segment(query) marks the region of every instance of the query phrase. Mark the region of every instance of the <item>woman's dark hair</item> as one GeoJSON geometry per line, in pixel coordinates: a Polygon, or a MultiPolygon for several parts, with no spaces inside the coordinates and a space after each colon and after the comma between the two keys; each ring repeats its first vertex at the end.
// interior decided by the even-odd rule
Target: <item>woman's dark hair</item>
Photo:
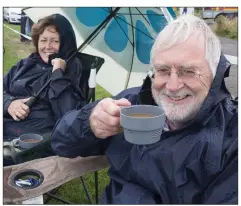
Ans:
{"type": "Polygon", "coordinates": [[[40,35],[43,33],[46,27],[50,26],[53,27],[59,34],[59,31],[56,25],[55,24],[53,16],[48,16],[44,18],[39,20],[38,23],[33,25],[32,27],[31,34],[32,42],[36,50],[37,53],[38,51],[38,43],[40,35]]]}

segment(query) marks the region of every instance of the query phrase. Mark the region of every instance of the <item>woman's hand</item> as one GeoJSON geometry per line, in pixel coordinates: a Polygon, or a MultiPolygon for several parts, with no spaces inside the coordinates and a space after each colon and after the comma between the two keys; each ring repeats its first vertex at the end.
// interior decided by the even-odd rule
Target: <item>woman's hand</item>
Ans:
{"type": "Polygon", "coordinates": [[[64,60],[60,58],[56,58],[51,61],[51,62],[53,66],[53,71],[60,68],[60,70],[61,68],[64,72],[66,68],[66,64],[65,60],[64,60]]]}
{"type": "Polygon", "coordinates": [[[18,99],[11,102],[8,108],[8,112],[12,117],[15,121],[17,121],[24,120],[29,114],[30,110],[28,106],[24,104],[31,98],[26,98],[24,99],[18,99]]]}

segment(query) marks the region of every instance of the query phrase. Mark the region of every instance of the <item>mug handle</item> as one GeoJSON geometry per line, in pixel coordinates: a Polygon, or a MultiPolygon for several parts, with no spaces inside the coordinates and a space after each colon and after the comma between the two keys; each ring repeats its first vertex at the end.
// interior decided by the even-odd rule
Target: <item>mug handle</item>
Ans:
{"type": "Polygon", "coordinates": [[[18,147],[19,145],[19,139],[16,139],[12,140],[13,147],[18,147]]]}

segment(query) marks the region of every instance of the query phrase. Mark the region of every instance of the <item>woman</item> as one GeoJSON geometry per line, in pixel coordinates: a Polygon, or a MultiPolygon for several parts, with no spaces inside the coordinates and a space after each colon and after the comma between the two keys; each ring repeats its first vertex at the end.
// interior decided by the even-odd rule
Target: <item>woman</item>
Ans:
{"type": "Polygon", "coordinates": [[[77,50],[75,35],[72,26],[66,18],[59,14],[55,14],[42,19],[36,24],[32,28],[31,34],[33,43],[37,51],[28,57],[19,61],[16,65],[14,65],[4,77],[4,125],[3,129],[4,133],[4,140],[10,140],[23,134],[32,132],[42,134],[51,131],[54,126],[56,121],[67,112],[76,108],[81,107],[86,104],[84,97],[85,95],[81,88],[82,78],[81,80],[82,65],[81,61],[76,57],[71,60],[66,64],[66,60],[77,50]],[[30,109],[25,103],[40,90],[49,78],[51,78],[50,84],[41,93],[35,104],[30,109]],[[57,53],[62,58],[55,58],[49,62],[49,56],[57,53]]]}

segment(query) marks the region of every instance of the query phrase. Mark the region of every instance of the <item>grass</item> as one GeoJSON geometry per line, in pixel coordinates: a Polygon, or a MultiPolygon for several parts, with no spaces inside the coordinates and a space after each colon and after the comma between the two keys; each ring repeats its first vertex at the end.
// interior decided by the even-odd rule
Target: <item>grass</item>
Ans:
{"type": "MultiPolygon", "coordinates": [[[[30,53],[34,49],[33,46],[25,44],[20,42],[20,35],[3,26],[3,44],[5,52],[3,58],[4,73],[5,73],[18,61],[22,58],[27,57],[30,53]]],[[[5,22],[4,22],[6,25],[18,31],[20,30],[20,26],[18,25],[9,24],[5,22]]]]}
{"type": "Polygon", "coordinates": [[[226,37],[233,39],[237,39],[238,37],[238,18],[235,18],[231,20],[226,17],[221,15],[221,16],[218,17],[215,24],[212,26],[212,30],[219,36],[226,37]]]}
{"type": "MultiPolygon", "coordinates": [[[[14,65],[21,59],[27,57],[30,53],[34,51],[32,44],[20,42],[20,35],[15,33],[4,26],[3,29],[3,44],[5,51],[3,58],[3,70],[4,74],[14,65]]],[[[78,178],[64,184],[58,191],[57,195],[61,196],[62,198],[66,199],[74,204],[89,204],[88,200],[84,192],[83,186],[81,183],[79,178],[78,178]]],[[[92,202],[95,203],[95,196],[94,177],[94,173],[90,173],[90,174],[83,176],[90,194],[92,202]]],[[[99,197],[102,194],[104,189],[109,182],[109,178],[107,174],[107,169],[103,169],[98,172],[99,178],[99,197]]],[[[96,99],[112,96],[108,92],[98,85],[96,89],[96,99]]],[[[8,26],[20,32],[20,26],[18,25],[8,24],[7,22],[3,22],[8,26]]],[[[48,204],[62,204],[64,203],[54,200],[56,199],[51,199],[48,204]]]]}

